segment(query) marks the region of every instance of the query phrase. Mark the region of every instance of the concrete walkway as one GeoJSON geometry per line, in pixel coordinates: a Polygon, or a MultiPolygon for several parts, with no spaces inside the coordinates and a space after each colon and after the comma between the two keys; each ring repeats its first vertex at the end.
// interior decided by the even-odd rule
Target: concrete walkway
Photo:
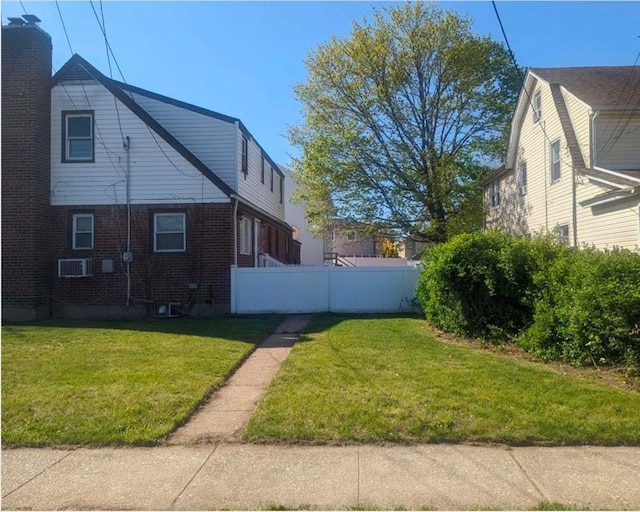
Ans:
{"type": "Polygon", "coordinates": [[[204,404],[184,426],[176,431],[168,440],[168,444],[176,445],[210,443],[216,441],[230,442],[239,440],[259,401],[277,372],[281,364],[288,356],[299,335],[311,320],[312,315],[290,315],[277,327],[273,334],[266,339],[241,366],[224,386],[214,393],[208,402],[204,404]]]}
{"type": "Polygon", "coordinates": [[[169,446],[156,448],[55,450],[49,449],[8,449],[2,453],[2,509],[7,510],[104,509],[168,510],[263,509],[276,506],[301,507],[324,510],[358,508],[394,509],[399,507],[465,510],[484,508],[515,510],[529,509],[543,502],[556,502],[576,508],[603,509],[640,509],[640,448],[563,447],[559,448],[523,447],[519,448],[436,445],[405,447],[354,446],[350,447],[311,447],[247,445],[235,443],[191,446],[169,446]]]}

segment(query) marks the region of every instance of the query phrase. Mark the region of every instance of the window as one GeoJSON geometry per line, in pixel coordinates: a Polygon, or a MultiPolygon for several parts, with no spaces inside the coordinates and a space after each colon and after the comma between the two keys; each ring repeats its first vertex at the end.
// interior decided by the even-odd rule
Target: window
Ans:
{"type": "Polygon", "coordinates": [[[497,180],[491,184],[490,191],[490,195],[491,207],[493,208],[497,208],[500,204],[500,198],[499,181],[497,180]]]}
{"type": "Polygon", "coordinates": [[[274,170],[272,166],[270,169],[270,191],[273,192],[274,188],[274,170]]]}
{"type": "Polygon", "coordinates": [[[62,162],[94,162],[93,115],[93,111],[74,111],[72,112],[63,112],[63,139],[62,162]]]}
{"type": "Polygon", "coordinates": [[[283,177],[279,177],[279,201],[282,205],[283,202],[284,190],[284,179],[283,177]]]}
{"type": "Polygon", "coordinates": [[[523,196],[527,194],[527,169],[526,162],[521,162],[519,166],[518,178],[519,188],[520,195],[523,196]]]}
{"type": "Polygon", "coordinates": [[[247,139],[244,135],[242,138],[242,161],[241,163],[242,167],[242,171],[245,175],[245,180],[248,173],[248,141],[247,139]]]}
{"type": "Polygon", "coordinates": [[[261,166],[261,183],[264,184],[265,180],[265,160],[263,156],[261,166]]]}
{"type": "Polygon", "coordinates": [[[558,226],[558,240],[561,244],[568,245],[569,245],[569,227],[567,224],[563,225],[558,226]]]}
{"type": "Polygon", "coordinates": [[[240,225],[240,253],[246,255],[250,255],[252,252],[252,226],[251,219],[242,217],[240,225]]]}
{"type": "Polygon", "coordinates": [[[560,180],[561,176],[560,148],[560,141],[556,141],[550,144],[550,157],[551,179],[551,183],[554,183],[560,180]]]}
{"type": "Polygon", "coordinates": [[[355,241],[356,239],[356,235],[354,230],[350,230],[346,232],[346,237],[348,241],[355,241]]]}
{"type": "Polygon", "coordinates": [[[186,215],[183,213],[156,213],[154,216],[154,252],[182,252],[186,251],[186,215]]]}
{"type": "Polygon", "coordinates": [[[533,122],[536,123],[540,121],[542,116],[541,99],[541,91],[537,91],[533,97],[533,122]]]}
{"type": "Polygon", "coordinates": [[[72,249],[77,250],[91,250],[94,246],[94,215],[91,213],[84,213],[82,214],[73,214],[72,219],[72,249]]]}

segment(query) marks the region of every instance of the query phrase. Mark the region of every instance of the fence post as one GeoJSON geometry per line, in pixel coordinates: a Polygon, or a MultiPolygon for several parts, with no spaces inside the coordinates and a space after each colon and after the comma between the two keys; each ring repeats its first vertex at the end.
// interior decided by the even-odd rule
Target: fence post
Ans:
{"type": "Polygon", "coordinates": [[[331,310],[331,290],[330,283],[333,266],[324,266],[323,287],[324,297],[325,311],[330,312],[331,310]]]}

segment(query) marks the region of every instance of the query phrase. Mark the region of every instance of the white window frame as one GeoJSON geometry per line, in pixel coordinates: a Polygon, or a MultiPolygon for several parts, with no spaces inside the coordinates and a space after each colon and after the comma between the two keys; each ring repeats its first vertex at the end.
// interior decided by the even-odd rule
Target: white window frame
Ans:
{"type": "Polygon", "coordinates": [[[252,224],[251,219],[246,217],[242,217],[240,224],[240,254],[245,255],[252,255],[252,224]]]}
{"type": "Polygon", "coordinates": [[[63,117],[65,137],[64,144],[64,151],[63,160],[66,162],[90,162],[94,161],[94,116],[93,112],[87,112],[79,111],[77,112],[63,112],[63,117]],[[69,136],[68,120],[73,118],[90,118],[90,132],[89,136],[69,136]],[[91,156],[73,157],[71,154],[71,140],[89,140],[91,143],[91,156]]]}
{"type": "Polygon", "coordinates": [[[527,166],[526,162],[520,162],[518,169],[518,179],[519,193],[521,197],[527,194],[527,166]]]}
{"type": "Polygon", "coordinates": [[[496,180],[491,183],[489,191],[491,208],[498,208],[500,205],[500,180],[496,180]]]}
{"type": "Polygon", "coordinates": [[[538,123],[541,119],[542,113],[542,104],[541,91],[539,90],[534,93],[533,100],[533,122],[534,124],[538,123]]]}
{"type": "Polygon", "coordinates": [[[94,230],[95,229],[94,214],[93,213],[74,213],[72,217],[72,250],[93,250],[94,246],[94,237],[95,239],[94,230]],[[90,231],[78,231],[77,224],[77,220],[80,218],[91,218],[91,227],[90,231]],[[87,234],[88,232],[91,236],[91,241],[89,247],[80,247],[77,242],[76,234],[87,234]]]}
{"type": "Polygon", "coordinates": [[[165,212],[161,213],[154,213],[153,222],[153,236],[154,252],[159,253],[173,253],[186,252],[186,214],[179,212],[165,212]],[[174,234],[177,233],[182,233],[182,249],[158,249],[158,234],[174,234]],[[179,215],[182,219],[182,230],[178,231],[166,231],[158,233],[157,227],[159,218],[164,217],[178,217],[179,215]]]}
{"type": "Polygon", "coordinates": [[[561,178],[561,159],[560,154],[561,150],[560,145],[560,139],[550,143],[549,149],[550,167],[550,176],[551,184],[557,183],[561,178]],[[558,154],[554,155],[554,147],[557,147],[557,153],[558,154]],[[557,175],[555,170],[557,166],[557,175]]]}
{"type": "Polygon", "coordinates": [[[558,242],[561,244],[565,245],[569,245],[570,241],[569,224],[558,225],[558,242]]]}

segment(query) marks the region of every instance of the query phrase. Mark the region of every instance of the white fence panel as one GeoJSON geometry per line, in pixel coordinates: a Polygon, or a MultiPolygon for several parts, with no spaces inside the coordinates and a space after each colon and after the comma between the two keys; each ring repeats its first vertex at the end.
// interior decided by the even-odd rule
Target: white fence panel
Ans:
{"type": "Polygon", "coordinates": [[[332,267],[329,276],[329,311],[338,313],[361,312],[391,312],[406,311],[411,309],[411,300],[413,299],[419,271],[416,267],[332,267]]]}
{"type": "Polygon", "coordinates": [[[265,313],[360,312],[394,312],[410,310],[420,269],[413,267],[323,267],[231,268],[231,312],[243,314],[252,313],[265,313]]]}

